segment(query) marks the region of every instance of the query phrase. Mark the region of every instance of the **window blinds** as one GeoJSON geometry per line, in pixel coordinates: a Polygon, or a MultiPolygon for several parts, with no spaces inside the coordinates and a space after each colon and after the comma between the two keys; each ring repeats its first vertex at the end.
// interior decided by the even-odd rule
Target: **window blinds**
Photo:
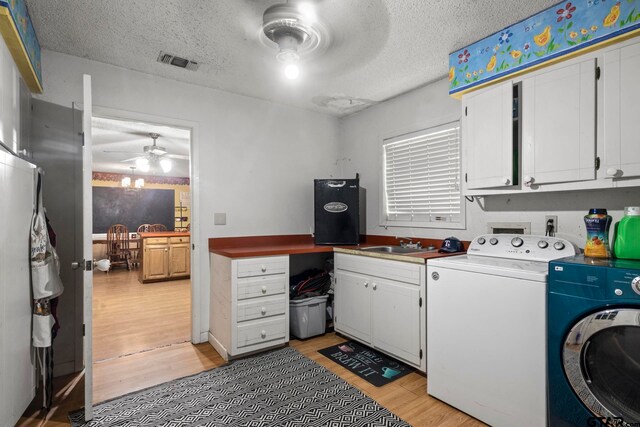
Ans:
{"type": "Polygon", "coordinates": [[[390,139],[383,145],[384,159],[384,177],[386,208],[386,217],[388,221],[441,222],[461,223],[460,158],[460,129],[459,122],[390,139]]]}

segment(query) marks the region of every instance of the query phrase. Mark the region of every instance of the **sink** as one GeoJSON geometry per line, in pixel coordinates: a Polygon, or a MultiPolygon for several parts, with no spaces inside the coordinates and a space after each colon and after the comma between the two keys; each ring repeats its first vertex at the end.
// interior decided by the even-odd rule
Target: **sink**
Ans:
{"type": "Polygon", "coordinates": [[[412,248],[400,246],[394,246],[389,245],[385,246],[375,246],[363,248],[359,249],[362,251],[367,252],[381,253],[396,254],[422,253],[435,251],[435,248],[431,247],[429,248],[412,248]]]}

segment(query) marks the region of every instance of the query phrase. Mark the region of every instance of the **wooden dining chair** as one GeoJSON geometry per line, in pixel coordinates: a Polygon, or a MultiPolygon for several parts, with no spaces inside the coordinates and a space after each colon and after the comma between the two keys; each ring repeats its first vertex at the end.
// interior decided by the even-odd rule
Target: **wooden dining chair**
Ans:
{"type": "Polygon", "coordinates": [[[150,226],[154,229],[149,231],[162,232],[167,231],[167,227],[163,224],[153,224],[150,226]]]}
{"type": "Polygon", "coordinates": [[[129,245],[129,235],[127,227],[122,224],[116,224],[111,226],[110,226],[107,232],[107,256],[111,262],[111,268],[115,265],[126,265],[127,269],[131,270],[131,253],[129,245]]]}
{"type": "Polygon", "coordinates": [[[152,224],[144,223],[146,224],[141,224],[137,229],[137,233],[146,232],[150,232],[152,227],[152,224]]]}

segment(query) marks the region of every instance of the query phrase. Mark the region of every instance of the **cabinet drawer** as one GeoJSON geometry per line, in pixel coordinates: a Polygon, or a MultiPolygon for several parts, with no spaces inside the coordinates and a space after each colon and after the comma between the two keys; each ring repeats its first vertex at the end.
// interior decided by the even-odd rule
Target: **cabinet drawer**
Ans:
{"type": "Polygon", "coordinates": [[[256,276],[276,274],[284,273],[287,271],[288,263],[288,257],[265,257],[261,258],[254,258],[238,260],[237,263],[237,278],[256,276]]]}
{"type": "Polygon", "coordinates": [[[286,304],[287,302],[284,294],[274,297],[253,299],[239,302],[237,308],[237,321],[239,322],[263,318],[285,314],[286,304]]]}
{"type": "Polygon", "coordinates": [[[418,285],[425,274],[424,266],[416,264],[392,260],[387,260],[355,255],[343,254],[339,253],[335,255],[335,268],[362,274],[364,275],[390,279],[418,285]]]}
{"type": "Polygon", "coordinates": [[[189,243],[190,241],[190,237],[188,236],[184,236],[180,237],[170,237],[169,239],[169,243],[173,244],[180,243],[189,243]]]}
{"type": "Polygon", "coordinates": [[[237,300],[280,294],[284,294],[287,287],[287,278],[283,273],[278,275],[263,276],[241,279],[238,280],[237,289],[237,300]]]}
{"type": "Polygon", "coordinates": [[[167,244],[168,242],[168,238],[166,237],[155,237],[153,238],[145,238],[144,240],[146,245],[151,244],[167,244]]]}
{"type": "Polygon", "coordinates": [[[237,347],[240,348],[285,338],[287,325],[286,324],[284,315],[279,317],[267,320],[255,321],[248,323],[237,326],[237,347]]]}

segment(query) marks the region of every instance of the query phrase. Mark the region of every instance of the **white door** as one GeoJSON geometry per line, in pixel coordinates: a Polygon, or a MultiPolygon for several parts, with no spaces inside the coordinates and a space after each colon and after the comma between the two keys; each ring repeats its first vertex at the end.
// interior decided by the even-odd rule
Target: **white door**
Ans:
{"type": "Polygon", "coordinates": [[[382,279],[374,279],[372,285],[372,330],[373,346],[392,354],[415,365],[420,365],[421,336],[420,307],[421,302],[419,286],[390,281],[382,279]]]}
{"type": "Polygon", "coordinates": [[[93,258],[92,235],[93,222],[92,213],[92,134],[91,130],[92,114],[91,75],[83,75],[83,84],[82,126],[83,136],[82,163],[82,189],[83,197],[82,232],[83,278],[83,303],[84,339],[84,350],[83,354],[85,375],[85,421],[93,419],[93,398],[92,389],[93,385],[92,342],[92,306],[93,284],[93,258]]]}
{"type": "Polygon", "coordinates": [[[635,177],[640,176],[640,142],[637,129],[638,119],[638,101],[640,97],[640,86],[637,78],[640,67],[640,43],[605,53],[603,70],[604,88],[604,153],[603,164],[606,178],[635,177]]]}
{"type": "Polygon", "coordinates": [[[522,80],[522,89],[523,184],[538,184],[581,181],[595,179],[596,128],[596,63],[594,58],[550,71],[522,80]]]}
{"type": "Polygon", "coordinates": [[[371,279],[365,276],[340,270],[336,270],[335,303],[335,329],[360,340],[365,343],[371,343],[371,279]]]}
{"type": "Polygon", "coordinates": [[[510,186],[514,185],[513,114],[513,83],[509,81],[481,91],[463,97],[463,108],[462,119],[464,156],[467,189],[479,189],[510,186]]]}

